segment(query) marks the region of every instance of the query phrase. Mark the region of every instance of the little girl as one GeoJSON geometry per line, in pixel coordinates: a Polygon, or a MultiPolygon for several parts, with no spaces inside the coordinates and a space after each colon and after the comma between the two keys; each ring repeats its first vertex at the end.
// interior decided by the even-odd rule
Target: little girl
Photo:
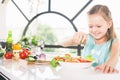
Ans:
{"type": "Polygon", "coordinates": [[[119,40],[118,40],[114,31],[112,18],[111,17],[111,13],[108,7],[104,5],[96,5],[92,7],[88,13],[88,20],[89,30],[89,34],[86,34],[82,32],[76,32],[73,36],[73,37],[68,40],[67,40],[61,44],[65,47],[68,46],[77,45],[81,44],[81,43],[85,45],[83,50],[82,51],[82,55],[80,56],[85,57],[89,55],[91,55],[93,59],[94,57],[95,63],[94,61],[93,65],[95,68],[95,70],[99,69],[101,72],[106,73],[110,73],[117,72],[119,71],[115,69],[115,67],[118,61],[119,57],[119,53],[120,49],[119,50],[120,45],[119,40]]]}

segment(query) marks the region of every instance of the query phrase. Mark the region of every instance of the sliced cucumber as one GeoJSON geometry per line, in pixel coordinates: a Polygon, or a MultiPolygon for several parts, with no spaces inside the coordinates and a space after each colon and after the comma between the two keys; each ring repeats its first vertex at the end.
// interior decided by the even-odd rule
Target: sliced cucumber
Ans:
{"type": "Polygon", "coordinates": [[[32,56],[30,56],[26,59],[30,62],[35,62],[37,60],[32,56]]]}

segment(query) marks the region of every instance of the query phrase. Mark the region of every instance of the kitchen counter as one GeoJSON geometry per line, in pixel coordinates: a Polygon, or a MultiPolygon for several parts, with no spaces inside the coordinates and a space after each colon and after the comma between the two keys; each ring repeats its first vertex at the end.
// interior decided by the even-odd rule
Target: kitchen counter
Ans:
{"type": "MultiPolygon", "coordinates": [[[[101,73],[98,71],[94,71],[94,69],[87,64],[77,63],[70,63],[64,62],[60,63],[60,66],[58,66],[55,68],[54,69],[51,65],[47,64],[26,64],[28,63],[24,60],[15,61],[10,59],[6,60],[2,59],[0,61],[0,69],[1,75],[3,74],[6,79],[4,80],[120,80],[120,73],[106,74],[101,73]]],[[[120,64],[119,62],[117,68],[120,69],[120,64]]]]}

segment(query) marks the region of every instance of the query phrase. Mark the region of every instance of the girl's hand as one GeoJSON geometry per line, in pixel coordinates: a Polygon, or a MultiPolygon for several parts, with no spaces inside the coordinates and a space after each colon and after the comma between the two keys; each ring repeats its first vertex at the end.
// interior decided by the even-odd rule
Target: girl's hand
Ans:
{"type": "Polygon", "coordinates": [[[103,73],[118,73],[119,71],[112,66],[106,63],[107,64],[103,64],[95,67],[95,70],[98,70],[102,72],[103,73]]]}
{"type": "Polygon", "coordinates": [[[73,36],[69,38],[66,38],[68,39],[64,41],[59,44],[65,47],[69,46],[73,46],[81,44],[85,44],[86,42],[87,36],[88,35],[82,32],[75,32],[73,36]]]}
{"type": "Polygon", "coordinates": [[[82,32],[77,32],[73,35],[72,40],[73,44],[79,45],[80,44],[85,44],[86,42],[87,36],[88,35],[82,32]]]}

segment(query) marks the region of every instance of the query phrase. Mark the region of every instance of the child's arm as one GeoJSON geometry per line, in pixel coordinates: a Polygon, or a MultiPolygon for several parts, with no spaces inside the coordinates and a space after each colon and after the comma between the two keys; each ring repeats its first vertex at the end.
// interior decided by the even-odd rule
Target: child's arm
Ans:
{"type": "MultiPolygon", "coordinates": [[[[110,67],[115,68],[115,67],[119,60],[120,48],[120,44],[119,40],[115,40],[114,42],[113,40],[113,43],[111,47],[111,50],[110,57],[106,63],[106,65],[110,66],[110,67]]],[[[104,72],[107,72],[109,70],[105,69],[104,72]]],[[[114,72],[112,69],[111,72],[114,72]]],[[[111,69],[112,68],[110,68],[110,69],[111,69]]]]}
{"type": "Polygon", "coordinates": [[[81,32],[77,32],[70,38],[69,38],[60,44],[65,47],[70,46],[78,45],[82,43],[83,44],[85,44],[87,37],[87,35],[85,33],[81,32]]]}
{"type": "Polygon", "coordinates": [[[119,40],[115,40],[117,41],[114,41],[111,47],[111,50],[110,57],[106,63],[102,65],[95,67],[95,69],[100,69],[101,71],[101,72],[105,73],[109,73],[118,72],[117,68],[116,70],[115,67],[119,60],[120,48],[120,44],[119,40]]]}

